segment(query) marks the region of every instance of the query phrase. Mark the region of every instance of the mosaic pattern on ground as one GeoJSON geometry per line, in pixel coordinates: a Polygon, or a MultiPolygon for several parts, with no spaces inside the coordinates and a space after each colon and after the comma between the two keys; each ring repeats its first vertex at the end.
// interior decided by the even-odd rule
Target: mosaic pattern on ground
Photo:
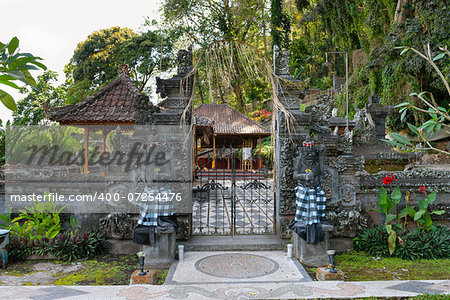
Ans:
{"type": "Polygon", "coordinates": [[[226,278],[253,278],[267,275],[277,271],[279,267],[277,262],[269,258],[257,255],[249,254],[229,253],[231,254],[223,254],[208,256],[196,262],[195,266],[198,271],[210,275],[226,278]]]}

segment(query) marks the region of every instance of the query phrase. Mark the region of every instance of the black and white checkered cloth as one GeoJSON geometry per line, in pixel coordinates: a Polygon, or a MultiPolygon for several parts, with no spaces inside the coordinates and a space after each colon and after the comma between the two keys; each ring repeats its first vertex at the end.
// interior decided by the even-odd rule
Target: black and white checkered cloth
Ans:
{"type": "Polygon", "coordinates": [[[323,189],[319,186],[315,188],[310,188],[300,185],[295,188],[296,202],[296,210],[295,221],[305,221],[308,226],[315,223],[320,223],[320,218],[325,217],[326,201],[326,195],[323,189]]]}
{"type": "MultiPolygon", "coordinates": [[[[156,226],[158,225],[157,221],[159,216],[169,216],[174,215],[174,209],[172,201],[156,200],[153,201],[141,201],[141,207],[140,216],[138,222],[138,224],[146,226],[156,226]]],[[[170,193],[170,190],[145,189],[144,191],[148,196],[151,192],[153,196],[154,195],[165,193],[170,193]]]]}

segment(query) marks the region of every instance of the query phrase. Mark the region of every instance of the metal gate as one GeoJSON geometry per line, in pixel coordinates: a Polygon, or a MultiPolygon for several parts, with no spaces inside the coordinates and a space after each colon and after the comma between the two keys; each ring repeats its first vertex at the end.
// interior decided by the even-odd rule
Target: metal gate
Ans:
{"type": "Polygon", "coordinates": [[[230,235],[253,234],[275,234],[273,180],[268,174],[268,170],[261,166],[261,158],[253,158],[245,160],[239,158],[240,149],[234,149],[230,147],[214,160],[214,165],[222,167],[212,167],[213,159],[209,157],[200,161],[196,168],[195,185],[193,192],[193,212],[192,235],[230,235]]]}

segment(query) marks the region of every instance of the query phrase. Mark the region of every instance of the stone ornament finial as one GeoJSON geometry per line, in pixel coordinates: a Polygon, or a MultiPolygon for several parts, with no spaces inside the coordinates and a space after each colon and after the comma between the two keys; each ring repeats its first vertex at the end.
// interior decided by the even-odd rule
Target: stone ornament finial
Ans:
{"type": "Polygon", "coordinates": [[[192,46],[189,46],[187,50],[180,50],[179,49],[177,58],[178,64],[178,75],[185,75],[189,73],[192,69],[193,65],[193,61],[192,46]]]}
{"type": "Polygon", "coordinates": [[[124,62],[123,64],[119,65],[119,76],[123,74],[128,75],[126,76],[130,76],[129,67],[129,65],[124,62]]]}
{"type": "Polygon", "coordinates": [[[275,58],[274,56],[275,64],[275,74],[279,76],[290,76],[289,62],[290,58],[290,52],[286,50],[281,50],[277,47],[275,48],[274,46],[274,52],[275,58]]]}

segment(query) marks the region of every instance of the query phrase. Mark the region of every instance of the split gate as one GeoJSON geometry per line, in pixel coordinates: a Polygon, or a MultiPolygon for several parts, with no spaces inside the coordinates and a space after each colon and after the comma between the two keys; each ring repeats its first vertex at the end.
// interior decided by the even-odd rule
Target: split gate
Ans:
{"type": "Polygon", "coordinates": [[[242,150],[230,148],[215,159],[209,157],[205,160],[200,160],[196,169],[193,194],[193,212],[192,235],[231,235],[254,234],[275,234],[273,177],[268,174],[268,170],[261,166],[261,159],[255,158],[244,160],[238,157],[242,150]],[[214,165],[220,167],[215,169],[214,165]]]}

